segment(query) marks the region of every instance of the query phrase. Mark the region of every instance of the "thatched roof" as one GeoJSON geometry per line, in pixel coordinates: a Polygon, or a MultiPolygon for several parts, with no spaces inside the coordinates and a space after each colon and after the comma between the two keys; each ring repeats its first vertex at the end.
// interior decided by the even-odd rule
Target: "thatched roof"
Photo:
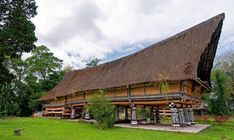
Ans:
{"type": "Polygon", "coordinates": [[[220,14],[210,19],[171,37],[158,43],[152,45],[140,51],[125,57],[94,67],[77,70],[67,73],[62,81],[44,96],[39,100],[45,100],[68,95],[75,92],[116,87],[130,85],[139,83],[154,82],[160,81],[159,74],[163,74],[168,81],[189,80],[187,79],[195,80],[200,79],[209,83],[210,83],[210,73],[213,66],[213,62],[217,47],[218,42],[221,32],[222,25],[224,18],[224,14],[220,14]]]}

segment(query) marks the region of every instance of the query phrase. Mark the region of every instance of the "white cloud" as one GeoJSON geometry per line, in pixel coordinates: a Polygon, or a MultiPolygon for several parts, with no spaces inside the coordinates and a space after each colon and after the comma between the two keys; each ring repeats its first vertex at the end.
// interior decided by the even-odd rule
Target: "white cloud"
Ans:
{"type": "Polygon", "coordinates": [[[224,22],[223,31],[218,50],[218,54],[230,49],[234,44],[234,27],[233,29],[234,21],[234,11],[231,0],[222,1],[214,0],[199,0],[195,1],[181,0],[171,0],[167,1],[161,0],[126,0],[122,1],[116,0],[92,0],[88,1],[84,0],[36,0],[38,7],[38,14],[33,20],[36,26],[36,34],[38,38],[37,44],[42,44],[48,46],[55,55],[64,61],[64,65],[71,65],[77,68],[84,67],[84,61],[90,57],[97,57],[103,59],[106,61],[116,57],[128,54],[145,47],[146,42],[154,43],[166,38],[212,17],[220,13],[225,12],[226,14],[226,18],[224,22]],[[120,55],[116,56],[115,57],[115,53],[120,55]]]}

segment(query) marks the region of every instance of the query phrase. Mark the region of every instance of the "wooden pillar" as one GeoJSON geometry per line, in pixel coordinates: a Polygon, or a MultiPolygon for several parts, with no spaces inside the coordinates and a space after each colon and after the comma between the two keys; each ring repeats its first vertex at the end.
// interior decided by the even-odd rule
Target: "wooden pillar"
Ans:
{"type": "Polygon", "coordinates": [[[147,123],[146,116],[146,111],[144,106],[142,109],[142,122],[140,123],[145,124],[147,123]]]}
{"type": "Polygon", "coordinates": [[[116,121],[120,120],[119,119],[119,106],[117,105],[115,109],[115,113],[116,121]]]}
{"type": "Polygon", "coordinates": [[[156,123],[160,123],[161,122],[160,119],[160,111],[159,107],[157,107],[156,112],[156,123]]]}
{"type": "Polygon", "coordinates": [[[131,86],[129,85],[127,85],[127,93],[129,104],[133,104],[131,102],[131,86]]]}
{"type": "Polygon", "coordinates": [[[183,81],[180,81],[180,93],[183,98],[184,95],[184,85],[183,81]]]}
{"type": "Polygon", "coordinates": [[[84,91],[83,94],[83,103],[85,107],[86,101],[86,96],[84,91]]]}
{"type": "Polygon", "coordinates": [[[192,81],[192,100],[195,101],[195,83],[196,82],[192,81]]]}
{"type": "Polygon", "coordinates": [[[88,113],[86,117],[86,112],[89,112],[87,111],[85,110],[86,100],[86,95],[84,90],[83,95],[83,102],[84,106],[83,104],[82,115],[82,119],[87,119],[85,118],[90,119],[89,113],[88,113]]]}
{"type": "Polygon", "coordinates": [[[125,107],[125,120],[128,120],[128,107],[125,107]]]}
{"type": "Polygon", "coordinates": [[[65,100],[64,104],[66,105],[67,101],[67,96],[65,96],[65,100]]]}
{"type": "Polygon", "coordinates": [[[153,105],[150,109],[150,122],[151,124],[155,124],[155,116],[154,118],[155,114],[154,116],[154,110],[153,105]]]}
{"type": "Polygon", "coordinates": [[[131,105],[131,125],[137,125],[138,124],[137,120],[136,107],[133,105],[131,105]]]}

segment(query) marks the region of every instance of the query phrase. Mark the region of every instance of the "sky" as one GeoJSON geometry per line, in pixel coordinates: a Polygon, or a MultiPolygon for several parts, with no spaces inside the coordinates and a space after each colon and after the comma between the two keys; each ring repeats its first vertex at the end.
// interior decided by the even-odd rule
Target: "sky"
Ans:
{"type": "Polygon", "coordinates": [[[84,68],[86,61],[90,58],[97,58],[102,59],[101,63],[108,62],[133,53],[146,47],[176,34],[214,16],[224,12],[225,16],[222,32],[217,51],[217,55],[221,55],[228,51],[234,51],[234,10],[233,6],[234,0],[151,0],[36,0],[38,8],[37,10],[38,14],[32,20],[36,27],[37,45],[45,45],[53,52],[55,56],[63,60],[63,66],[72,66],[76,69],[84,68]]]}

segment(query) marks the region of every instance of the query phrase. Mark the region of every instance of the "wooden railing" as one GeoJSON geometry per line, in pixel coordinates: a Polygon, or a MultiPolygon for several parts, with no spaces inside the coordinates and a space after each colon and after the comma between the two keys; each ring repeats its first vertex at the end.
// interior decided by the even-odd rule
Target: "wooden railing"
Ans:
{"type": "Polygon", "coordinates": [[[171,110],[169,109],[160,109],[160,115],[163,116],[171,116],[171,110]]]}
{"type": "Polygon", "coordinates": [[[62,107],[52,107],[50,108],[46,108],[43,112],[43,116],[56,116],[60,117],[64,116],[68,116],[72,113],[71,112],[70,110],[66,110],[62,107]]]}

